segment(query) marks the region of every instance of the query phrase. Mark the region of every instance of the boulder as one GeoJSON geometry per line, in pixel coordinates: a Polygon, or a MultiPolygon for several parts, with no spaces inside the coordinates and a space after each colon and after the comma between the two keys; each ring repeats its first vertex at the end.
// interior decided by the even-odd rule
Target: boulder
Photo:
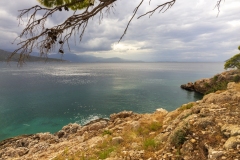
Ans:
{"type": "Polygon", "coordinates": [[[209,79],[201,79],[194,82],[194,87],[195,91],[200,93],[205,94],[209,88],[211,84],[211,80],[209,79]]]}
{"type": "Polygon", "coordinates": [[[180,86],[181,88],[187,90],[191,91],[195,91],[194,86],[195,85],[191,82],[186,83],[188,84],[184,84],[180,86]]]}
{"type": "Polygon", "coordinates": [[[112,144],[116,145],[122,143],[123,142],[123,138],[120,136],[118,137],[113,137],[112,140],[112,144]]]}
{"type": "Polygon", "coordinates": [[[235,137],[230,137],[225,143],[223,147],[228,150],[229,149],[234,149],[238,146],[236,145],[240,145],[240,136],[233,136],[235,137]]]}
{"type": "Polygon", "coordinates": [[[113,121],[118,118],[122,118],[131,117],[129,116],[133,115],[133,111],[123,111],[123,112],[111,114],[110,116],[110,120],[113,121]]]}
{"type": "Polygon", "coordinates": [[[100,121],[95,123],[94,123],[88,126],[89,130],[98,130],[106,127],[107,126],[107,122],[105,121],[100,121]]]}
{"type": "Polygon", "coordinates": [[[226,124],[221,127],[221,131],[224,135],[228,137],[231,136],[236,136],[240,135],[240,126],[231,124],[226,124]]]}

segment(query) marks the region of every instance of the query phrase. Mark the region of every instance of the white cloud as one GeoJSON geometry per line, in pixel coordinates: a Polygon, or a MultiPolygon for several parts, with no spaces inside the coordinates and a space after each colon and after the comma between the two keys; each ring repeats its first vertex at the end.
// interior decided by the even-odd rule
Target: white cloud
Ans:
{"type": "MultiPolygon", "coordinates": [[[[153,61],[153,60],[162,61],[175,59],[180,61],[197,59],[199,61],[223,61],[238,52],[237,47],[240,43],[239,39],[240,35],[239,31],[240,25],[240,2],[233,0],[228,0],[221,4],[220,12],[218,17],[218,10],[214,8],[218,1],[201,0],[195,1],[189,0],[181,1],[177,1],[173,7],[164,13],[155,12],[150,18],[146,16],[136,20],[138,16],[154,8],[160,3],[166,2],[163,0],[152,0],[150,7],[148,0],[140,7],[139,12],[133,20],[128,29],[127,33],[119,44],[118,41],[123,33],[128,21],[131,17],[134,9],[140,1],[117,0],[116,4],[111,14],[107,16],[105,15],[103,20],[100,25],[98,15],[90,22],[81,43],[74,43],[74,38],[70,40],[70,45],[74,53],[88,54],[106,57],[114,57],[118,56],[122,58],[153,61]]],[[[1,49],[11,48],[10,44],[6,45],[6,42],[12,41],[13,35],[19,34],[22,27],[18,28],[17,14],[17,10],[30,7],[38,3],[37,1],[21,0],[21,4],[18,0],[0,0],[0,40],[4,45],[0,45],[1,49]],[[6,39],[5,44],[3,39],[6,39]]],[[[60,22],[73,12],[61,12],[54,16],[48,21],[48,25],[50,26],[60,22]]],[[[78,35],[75,40],[78,41],[78,35]]]]}

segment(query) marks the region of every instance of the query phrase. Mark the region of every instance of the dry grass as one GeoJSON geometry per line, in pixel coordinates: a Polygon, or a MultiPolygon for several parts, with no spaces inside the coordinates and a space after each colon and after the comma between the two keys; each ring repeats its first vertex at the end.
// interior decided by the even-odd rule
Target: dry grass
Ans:
{"type": "Polygon", "coordinates": [[[240,91],[240,83],[236,83],[235,87],[236,85],[236,90],[239,91],[240,91]]]}
{"type": "Polygon", "coordinates": [[[99,142],[95,147],[91,148],[84,148],[84,150],[78,150],[74,152],[74,153],[67,148],[53,160],[66,160],[64,159],[73,160],[86,160],[105,159],[112,156],[112,155],[125,156],[122,151],[123,147],[125,151],[134,150],[145,150],[144,158],[148,159],[148,158],[153,156],[155,153],[155,151],[160,149],[161,145],[154,140],[154,137],[162,131],[162,123],[164,116],[161,114],[152,114],[151,116],[147,114],[137,121],[140,123],[139,128],[133,130],[131,125],[125,125],[123,130],[119,133],[114,131],[106,130],[99,134],[105,139],[99,142]],[[111,143],[113,137],[117,136],[121,136],[124,141],[119,144],[115,145],[111,143]],[[134,144],[135,146],[133,150],[134,144]]]}

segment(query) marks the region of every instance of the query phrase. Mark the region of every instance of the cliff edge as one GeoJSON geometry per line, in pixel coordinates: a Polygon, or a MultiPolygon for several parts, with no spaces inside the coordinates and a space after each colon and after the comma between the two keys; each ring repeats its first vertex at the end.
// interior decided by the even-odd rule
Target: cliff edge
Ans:
{"type": "Polygon", "coordinates": [[[231,82],[240,82],[240,70],[239,70],[233,69],[235,70],[231,70],[220,73],[211,78],[206,78],[198,80],[195,82],[189,82],[186,84],[181,85],[181,88],[184,89],[191,91],[195,91],[200,93],[205,94],[211,93],[216,91],[226,89],[228,83],[231,82]]]}
{"type": "Polygon", "coordinates": [[[163,109],[157,109],[153,114],[137,114],[130,111],[124,111],[110,116],[109,120],[104,119],[100,119],[83,126],[74,123],[63,127],[60,131],[54,134],[46,133],[41,133],[30,135],[25,135],[8,139],[0,142],[0,160],[14,159],[21,160],[37,160],[46,159],[63,160],[67,159],[94,160],[104,159],[111,160],[173,160],[181,159],[188,160],[200,160],[210,159],[208,160],[222,159],[231,160],[240,159],[240,84],[232,82],[227,85],[227,89],[206,95],[202,100],[185,104],[173,111],[169,112],[163,109]]]}

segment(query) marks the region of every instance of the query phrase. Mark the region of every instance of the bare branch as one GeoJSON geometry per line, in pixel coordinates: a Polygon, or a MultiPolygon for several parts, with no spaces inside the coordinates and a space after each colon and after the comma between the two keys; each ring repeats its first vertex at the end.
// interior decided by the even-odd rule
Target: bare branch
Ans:
{"type": "Polygon", "coordinates": [[[118,42],[120,42],[122,38],[123,38],[126,33],[129,26],[132,20],[135,16],[139,8],[142,4],[144,0],[141,0],[140,4],[134,9],[133,14],[133,15],[129,21],[126,27],[124,32],[120,38],[118,42]]]}
{"type": "MultiPolygon", "coordinates": [[[[99,14],[99,24],[106,13],[107,17],[114,8],[114,2],[117,0],[99,0],[96,6],[89,6],[79,14],[75,10],[73,15],[69,17],[63,22],[50,28],[46,28],[45,25],[47,19],[57,12],[63,10],[62,7],[68,12],[68,6],[77,4],[82,2],[82,0],[78,0],[71,3],[58,6],[54,8],[47,8],[37,5],[27,9],[20,10],[20,15],[18,16],[19,24],[22,22],[24,17],[27,16],[27,23],[26,26],[21,33],[18,38],[20,38],[20,42],[17,44],[21,46],[14,51],[8,59],[9,62],[16,53],[20,53],[19,62],[24,64],[24,59],[27,58],[34,48],[38,48],[41,56],[46,56],[47,58],[47,53],[51,52],[58,46],[58,53],[64,54],[64,44],[66,44],[70,51],[69,40],[74,34],[75,37],[77,32],[79,35],[79,40],[81,41],[88,25],[88,21],[96,15],[99,14]],[[44,12],[41,18],[37,19],[37,15],[40,11],[44,12]],[[30,17],[28,17],[29,13],[30,17]]],[[[147,15],[150,17],[158,10],[160,12],[164,12],[171,8],[175,4],[176,0],[171,0],[169,1],[158,5],[153,9],[139,16],[137,19],[147,15]]],[[[123,33],[118,42],[122,40],[128,29],[130,24],[137,13],[140,7],[144,1],[148,1],[149,5],[151,4],[151,0],[141,0],[137,7],[134,9],[133,14],[128,23],[123,33]]],[[[218,9],[218,15],[220,11],[220,6],[223,0],[217,0],[216,8],[218,9]]],[[[90,3],[91,0],[89,0],[89,5],[90,3]]]]}
{"type": "Polygon", "coordinates": [[[152,13],[153,15],[155,11],[159,9],[160,9],[159,13],[160,12],[166,7],[166,10],[165,8],[164,12],[170,8],[175,4],[176,0],[172,0],[172,1],[167,2],[157,6],[156,8],[150,11],[149,11],[146,13],[138,17],[138,19],[148,14],[150,14],[149,18],[151,15],[152,17],[152,13]]]}
{"type": "MultiPolygon", "coordinates": [[[[27,39],[19,42],[20,48],[16,49],[11,55],[8,59],[9,62],[13,56],[17,53],[21,53],[20,54],[19,62],[23,62],[26,57],[32,52],[34,48],[38,48],[40,52],[40,55],[45,55],[54,49],[58,45],[60,45],[58,52],[64,54],[63,46],[66,42],[70,50],[68,42],[73,33],[80,32],[80,41],[81,41],[89,20],[106,8],[107,10],[111,10],[108,8],[113,6],[109,4],[115,3],[115,0],[107,0],[109,1],[99,3],[96,7],[87,7],[82,13],[78,14],[75,13],[64,21],[62,24],[57,25],[50,28],[45,28],[45,24],[46,20],[61,8],[65,7],[70,4],[61,5],[51,9],[42,7],[37,5],[28,9],[20,10],[20,14],[18,18],[20,22],[24,16],[29,14],[32,12],[30,17],[28,19],[27,24],[25,28],[19,36],[20,39],[26,37],[27,39]],[[46,11],[40,19],[36,19],[36,16],[39,11],[46,11]],[[40,34],[39,32],[40,29],[40,34]]],[[[73,3],[80,3],[80,1],[76,1],[73,3]]]]}
{"type": "MultiPolygon", "coordinates": [[[[216,6],[215,5],[214,9],[217,8],[218,10],[218,11],[217,18],[220,12],[220,6],[222,2],[222,0],[218,0],[216,6]]],[[[225,1],[226,0],[224,0],[224,1],[225,1]]]]}

